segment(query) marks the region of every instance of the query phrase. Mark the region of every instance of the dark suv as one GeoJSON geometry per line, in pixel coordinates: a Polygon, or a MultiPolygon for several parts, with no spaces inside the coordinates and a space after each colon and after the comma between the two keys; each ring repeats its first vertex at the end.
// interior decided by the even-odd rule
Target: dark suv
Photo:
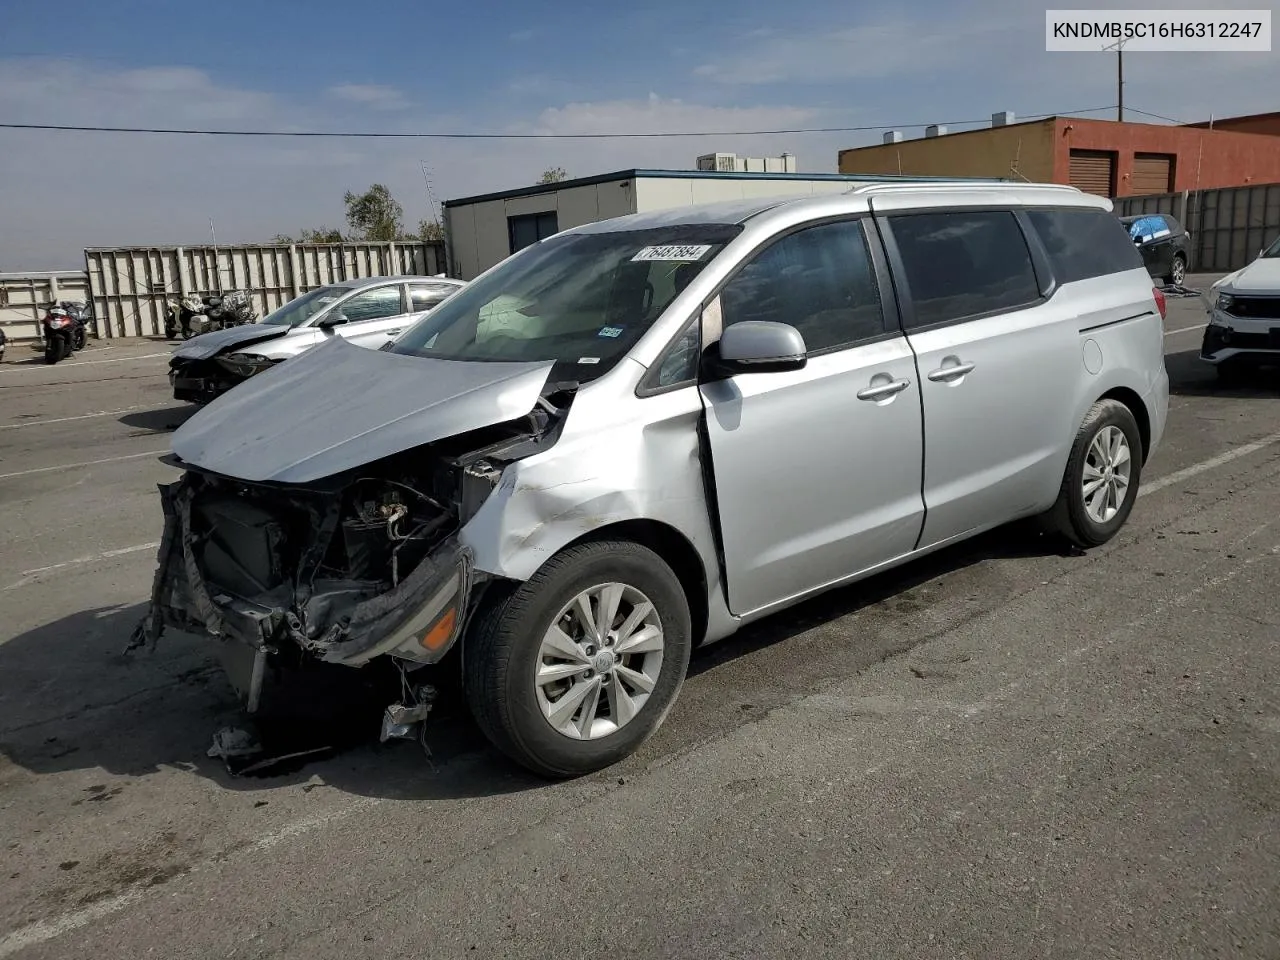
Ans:
{"type": "Polygon", "coordinates": [[[1151,276],[1165,283],[1181,286],[1184,281],[1189,258],[1190,235],[1174,217],[1166,214],[1144,214],[1120,218],[1140,252],[1151,276]]]}

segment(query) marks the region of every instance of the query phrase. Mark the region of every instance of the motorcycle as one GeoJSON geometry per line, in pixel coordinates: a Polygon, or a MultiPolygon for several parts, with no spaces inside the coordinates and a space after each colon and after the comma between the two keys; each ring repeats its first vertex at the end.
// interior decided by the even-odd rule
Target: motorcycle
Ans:
{"type": "Polygon", "coordinates": [[[83,301],[61,301],[47,307],[42,323],[45,359],[46,364],[54,364],[86,346],[88,328],[94,325],[89,305],[83,301]]]}
{"type": "Polygon", "coordinates": [[[257,318],[247,291],[235,290],[223,294],[200,297],[191,296],[171,301],[165,317],[165,336],[170,339],[177,338],[180,329],[182,339],[213,331],[254,322],[257,318]]]}

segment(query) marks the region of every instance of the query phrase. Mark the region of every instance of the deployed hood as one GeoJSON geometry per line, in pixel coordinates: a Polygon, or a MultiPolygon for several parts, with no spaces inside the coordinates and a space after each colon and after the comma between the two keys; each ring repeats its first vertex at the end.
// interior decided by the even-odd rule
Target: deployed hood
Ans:
{"type": "Polygon", "coordinates": [[[251,323],[199,335],[188,341],[176,350],[173,355],[174,359],[195,360],[209,359],[228,347],[239,347],[281,337],[287,334],[292,328],[286,326],[251,323]]]}
{"type": "Polygon", "coordinates": [[[521,417],[533,409],[554,365],[551,361],[518,363],[445,361],[372,350],[335,338],[240,384],[198,412],[174,434],[172,452],[188,463],[224,475],[255,482],[310,483],[415,447],[521,417]]]}
{"type": "Polygon", "coordinates": [[[1214,287],[1243,294],[1258,293],[1280,293],[1280,258],[1259,258],[1244,268],[1224,278],[1214,287]]]}

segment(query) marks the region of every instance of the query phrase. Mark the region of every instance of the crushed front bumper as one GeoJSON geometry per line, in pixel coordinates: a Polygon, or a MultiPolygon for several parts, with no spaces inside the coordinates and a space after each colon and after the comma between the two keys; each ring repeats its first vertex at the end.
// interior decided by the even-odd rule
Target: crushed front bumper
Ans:
{"type": "Polygon", "coordinates": [[[1210,323],[1206,326],[1201,345],[1200,359],[1211,364],[1218,364],[1240,357],[1249,357],[1270,362],[1280,362],[1280,318],[1240,318],[1215,309],[1210,316],[1210,323]]]}
{"type": "Polygon", "coordinates": [[[360,581],[315,580],[310,584],[291,584],[254,597],[239,596],[207,580],[197,559],[199,534],[193,533],[191,518],[192,492],[185,479],[159,487],[165,520],[149,611],[133,635],[129,649],[153,645],[167,627],[222,640],[221,656],[230,678],[251,711],[256,709],[264,670],[272,657],[292,648],[323,662],[357,667],[383,655],[418,664],[434,664],[444,657],[460,634],[473,582],[472,555],[454,536],[444,541],[391,590],[376,594],[360,581]]]}

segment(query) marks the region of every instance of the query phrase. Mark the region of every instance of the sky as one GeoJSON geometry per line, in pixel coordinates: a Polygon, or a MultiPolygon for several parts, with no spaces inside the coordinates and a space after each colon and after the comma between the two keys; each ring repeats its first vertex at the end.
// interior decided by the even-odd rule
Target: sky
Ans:
{"type": "MultiPolygon", "coordinates": [[[[553,134],[738,131],[804,127],[874,127],[864,132],[745,137],[707,136],[635,140],[448,140],[249,138],[0,130],[0,272],[83,268],[84,247],[205,243],[213,221],[218,243],[255,242],[324,225],[345,229],[342,196],[384,182],[404,207],[407,227],[433,215],[442,200],[532,184],[550,166],[579,177],[636,167],[692,169],[697,155],[725,150],[753,157],[793,153],[801,172],[835,172],[839,149],[877,142],[891,127],[919,137],[928,123],[951,123],[951,131],[989,125],[991,113],[1009,109],[1020,117],[1109,107],[1088,116],[1115,118],[1115,55],[1044,52],[1045,9],[1021,0],[841,3],[834,0],[737,0],[731,5],[662,0],[623,4],[531,0],[442,4],[411,0],[224,0],[210,4],[170,0],[5,0],[0,39],[0,122],[238,130],[553,134]]],[[[1280,52],[1212,54],[1133,53],[1125,57],[1126,111],[1135,108],[1185,122],[1279,109],[1280,52]]],[[[1093,0],[1090,8],[1131,8],[1135,4],[1093,0]]]]}

